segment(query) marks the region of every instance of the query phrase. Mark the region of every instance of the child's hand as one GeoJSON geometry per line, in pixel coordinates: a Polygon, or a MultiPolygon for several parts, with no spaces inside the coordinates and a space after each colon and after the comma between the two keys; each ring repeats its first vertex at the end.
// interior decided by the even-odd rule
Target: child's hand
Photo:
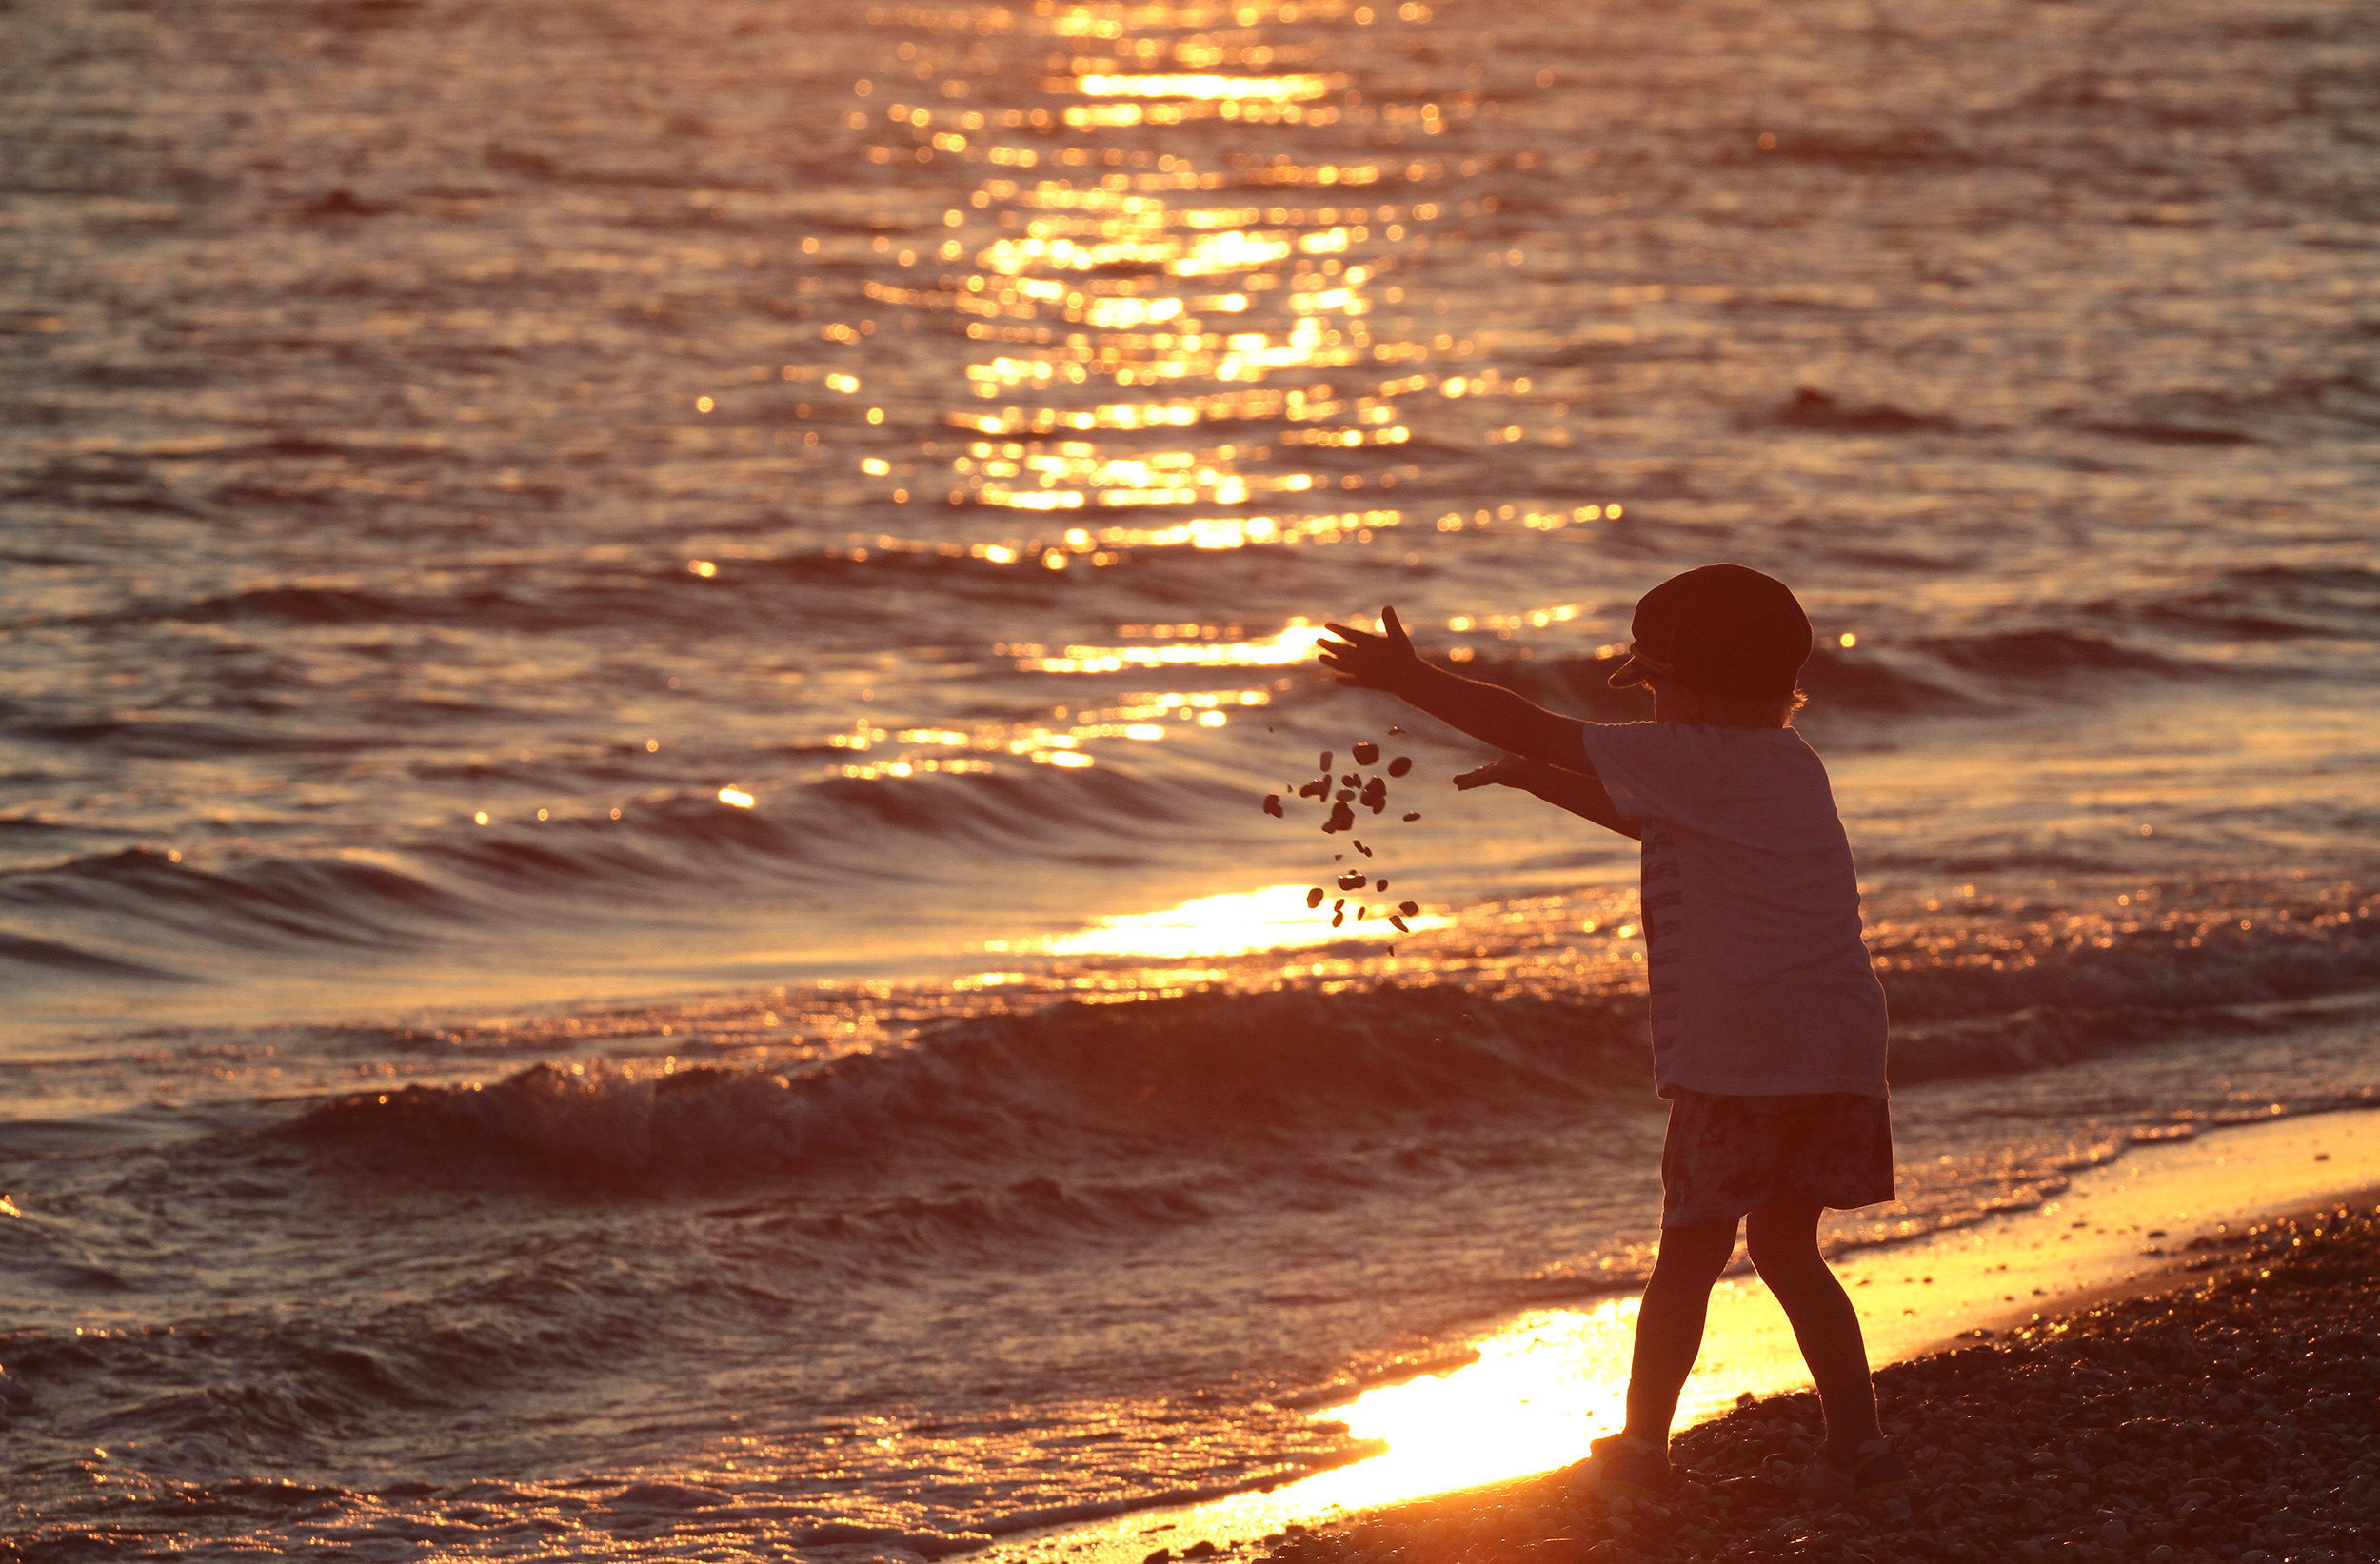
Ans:
{"type": "Polygon", "coordinates": [[[1454,785],[1461,791],[1497,784],[1517,787],[1533,791],[1552,774],[1555,769],[1540,762],[1520,757],[1508,755],[1497,761],[1458,775],[1453,779],[1454,785]]]}
{"type": "Polygon", "coordinates": [[[1340,685],[1404,693],[1428,667],[1416,653],[1392,605],[1382,610],[1382,633],[1376,635],[1332,622],[1324,628],[1342,639],[1319,643],[1320,661],[1337,675],[1340,685]]]}

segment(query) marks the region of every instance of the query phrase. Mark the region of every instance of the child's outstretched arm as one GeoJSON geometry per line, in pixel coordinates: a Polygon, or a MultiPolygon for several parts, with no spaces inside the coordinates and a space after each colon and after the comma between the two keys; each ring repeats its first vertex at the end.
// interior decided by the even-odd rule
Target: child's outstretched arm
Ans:
{"type": "Polygon", "coordinates": [[[1502,687],[1469,680],[1425,663],[1415,651],[1393,607],[1382,611],[1382,633],[1372,634],[1332,622],[1324,627],[1341,639],[1319,643],[1320,659],[1343,685],[1383,690],[1476,739],[1509,753],[1592,777],[1596,772],[1582,742],[1582,721],[1551,712],[1502,687]]]}
{"type": "Polygon", "coordinates": [[[1631,839],[1641,840],[1642,822],[1623,816],[1598,776],[1575,772],[1516,756],[1509,756],[1454,778],[1454,786],[1464,791],[1497,783],[1516,787],[1631,839]]]}

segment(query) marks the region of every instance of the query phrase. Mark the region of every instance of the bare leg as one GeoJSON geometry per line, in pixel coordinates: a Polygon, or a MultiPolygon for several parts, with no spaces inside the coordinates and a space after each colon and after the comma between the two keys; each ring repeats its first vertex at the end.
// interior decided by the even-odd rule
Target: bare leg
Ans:
{"type": "Polygon", "coordinates": [[[1755,1266],[1786,1313],[1823,1402],[1828,1455],[1845,1465],[1861,1443],[1881,1437],[1864,1343],[1855,1310],[1816,1246],[1815,1230],[1821,1208],[1815,1201],[1787,1197],[1753,1210],[1746,1221],[1747,1247],[1755,1266]]]}
{"type": "Polygon", "coordinates": [[[1645,1288],[1636,1327],[1627,1401],[1626,1432],[1664,1451],[1679,1395],[1698,1354],[1705,1324],[1710,1292],[1731,1258],[1735,1241],[1736,1222],[1663,1229],[1655,1270],[1645,1288]]]}

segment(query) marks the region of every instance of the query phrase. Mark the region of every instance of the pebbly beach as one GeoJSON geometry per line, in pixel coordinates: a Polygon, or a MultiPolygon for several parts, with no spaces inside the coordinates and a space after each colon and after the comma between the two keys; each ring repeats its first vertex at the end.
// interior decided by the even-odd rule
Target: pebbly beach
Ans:
{"type": "Polygon", "coordinates": [[[1289,1529],[1266,1541],[1259,1556],[1279,1564],[1499,1564],[1503,1561],[1637,1560],[1657,1564],[1728,1560],[2138,1560],[2150,1564],[2312,1564],[2380,1557],[2380,1190],[2187,1244],[2181,1262],[2134,1294],[1997,1330],[1975,1329],[1965,1344],[1877,1371],[1882,1419],[1907,1450],[1916,1481],[1907,1495],[1864,1506],[1812,1508],[1795,1499],[1788,1475],[1816,1448],[1816,1397],[1805,1393],[1755,1398],[1677,1436],[1683,1482],[1668,1504],[1585,1495],[1577,1469],[1400,1507],[1334,1527],[1289,1529]]]}

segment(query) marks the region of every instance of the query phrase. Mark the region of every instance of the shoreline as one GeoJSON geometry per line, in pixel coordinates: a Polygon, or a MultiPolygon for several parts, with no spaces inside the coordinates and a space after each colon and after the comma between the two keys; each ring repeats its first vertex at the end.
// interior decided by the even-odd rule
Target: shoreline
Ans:
{"type": "MultiPolygon", "coordinates": [[[[2257,1235],[2345,1205],[2370,1218],[2380,1202],[2380,1117],[2350,1110],[2266,1119],[2133,1148],[2123,1158],[2078,1173],[2067,1190],[2040,1206],[1902,1242],[1850,1251],[1835,1262],[1860,1310],[1880,1388],[1934,1363],[2064,1331],[2063,1321],[2139,1309],[2205,1288],[2210,1271],[2229,1275],[2227,1255],[2257,1235]]],[[[1194,1546],[1252,1557],[1279,1552],[1284,1564],[1362,1564],[1393,1548],[1456,1558],[1463,1551],[1396,1534],[1415,1519],[1461,1514],[1470,1527],[1546,1527],[1543,1540],[1567,1534],[1565,1558],[1577,1556],[1582,1516],[1548,1514],[1546,1494],[1589,1437],[1615,1428],[1636,1298],[1633,1293],[1571,1308],[1530,1311],[1478,1344],[1479,1359],[1465,1368],[1374,1389],[1317,1416],[1345,1418],[1354,1436],[1384,1439],[1388,1452],[1264,1489],[1002,1537],[969,1555],[991,1564],[1140,1564],[1161,1548],[1179,1556],[1194,1546]],[[1525,1446],[1537,1464],[1465,1475],[1462,1467],[1525,1446]]],[[[1705,1351],[1680,1407],[1678,1445],[1685,1464],[1750,1420],[1815,1423],[1815,1404],[1783,1317],[1755,1277],[1728,1277],[1715,1292],[1705,1351]]],[[[1774,1549],[1766,1553],[1643,1554],[1662,1558],[1803,1556],[1774,1549]]],[[[1532,1539],[1499,1532],[1506,1556],[1532,1539]]],[[[2380,1226],[2375,1226],[2373,1269],[2380,1272],[2380,1226]]],[[[2380,1308],[2368,1326],[2380,1342],[2380,1308]]]]}
{"type": "Polygon", "coordinates": [[[2030,1320],[2000,1336],[1886,1365],[1875,1373],[1883,1418],[1909,1455],[1917,1483],[1905,1499],[1810,1508],[1793,1496],[1787,1475],[1814,1452],[1821,1419],[1812,1392],[1763,1397],[1682,1432],[1673,1443],[1682,1485],[1667,1504],[1593,1498],[1577,1491],[1579,1467],[1393,1507],[1328,1529],[1289,1528],[1255,1553],[1279,1564],[1356,1564],[1398,1553],[1457,1563],[1525,1555],[1672,1564],[1805,1558],[1873,1564],[1907,1559],[2145,1560],[2149,1564],[2318,1564],[2380,1557],[2380,1424],[2370,1413],[2380,1385],[2380,1186],[2192,1244],[2189,1257],[2127,1293],[2030,1320]]]}

